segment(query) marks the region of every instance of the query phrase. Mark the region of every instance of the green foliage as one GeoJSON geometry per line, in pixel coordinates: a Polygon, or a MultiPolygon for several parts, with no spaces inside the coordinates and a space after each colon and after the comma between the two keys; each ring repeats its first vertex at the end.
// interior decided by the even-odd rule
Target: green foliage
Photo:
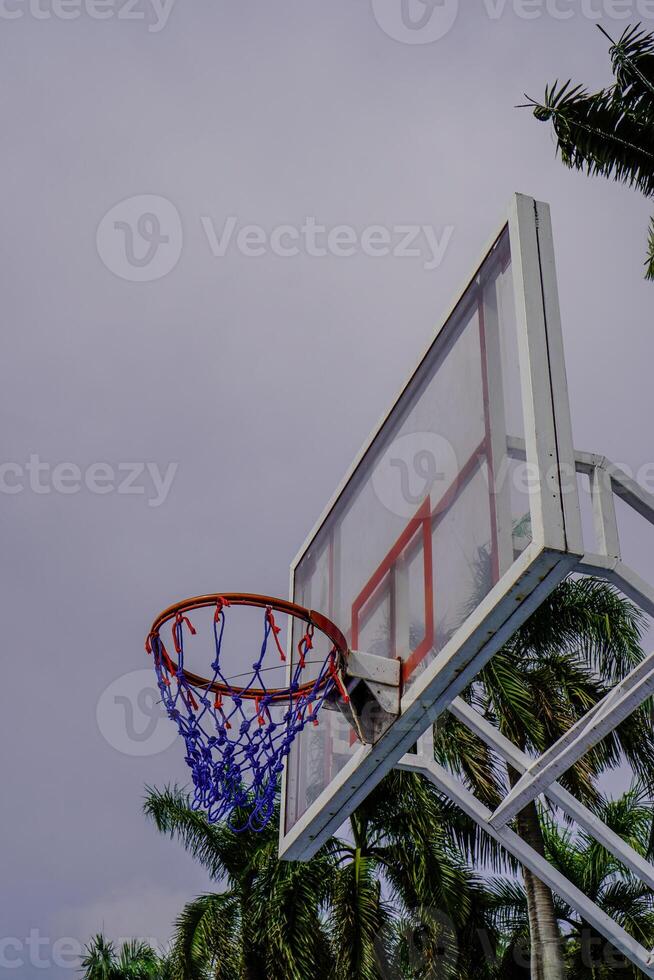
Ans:
{"type": "Polygon", "coordinates": [[[204,814],[192,809],[188,797],[175,786],[161,791],[150,789],[143,808],[162,833],[179,840],[186,849],[226,891],[202,896],[187,905],[177,920],[172,952],[173,980],[201,980],[210,975],[214,980],[274,977],[295,979],[322,974],[329,956],[328,934],[321,914],[327,888],[336,863],[327,848],[310,862],[299,864],[279,861],[277,856],[278,838],[276,822],[272,821],[262,833],[247,831],[237,834],[224,825],[209,824],[204,814]]]}
{"type": "MultiPolygon", "coordinates": [[[[654,945],[654,894],[599,843],[585,832],[574,834],[557,823],[549,813],[541,813],[545,853],[548,860],[578,888],[647,949],[654,945]]],[[[566,926],[564,940],[567,976],[575,980],[606,980],[610,977],[643,977],[642,973],[625,961],[611,945],[582,920],[572,908],[557,898],[556,907],[557,918],[566,926]]],[[[651,798],[642,786],[636,784],[616,801],[598,797],[594,810],[598,818],[643,856],[648,856],[654,815],[651,798]]],[[[526,938],[528,930],[526,893],[520,883],[497,878],[489,886],[494,898],[493,911],[509,945],[526,938]]]]}
{"type": "Polygon", "coordinates": [[[383,952],[387,965],[384,977],[423,977],[473,976],[466,964],[481,978],[485,961],[481,942],[484,935],[493,954],[498,939],[492,920],[485,911],[483,885],[470,870],[458,846],[459,839],[473,839],[477,829],[463,814],[441,797],[431,784],[415,773],[393,770],[359,807],[352,820],[354,843],[351,847],[341,840],[338,845],[341,855],[347,857],[351,865],[356,864],[357,855],[370,862],[388,894],[392,920],[385,923],[376,945],[378,956],[383,952]]]}
{"type": "Polygon", "coordinates": [[[165,961],[159,957],[149,944],[138,940],[133,940],[125,943],[117,950],[112,942],[106,940],[103,935],[97,934],[86,948],[85,955],[82,961],[83,980],[164,980],[166,968],[165,961]]]}
{"type": "Polygon", "coordinates": [[[351,837],[332,838],[312,860],[301,864],[278,861],[277,832],[273,823],[260,834],[235,834],[224,827],[209,825],[204,815],[191,809],[186,794],[175,788],[149,790],[144,809],[161,832],[178,839],[226,891],[200,896],[184,908],[176,923],[169,964],[171,980],[245,979],[297,980],[321,975],[332,980],[425,980],[429,977],[461,976],[485,980],[488,975],[481,935],[493,954],[498,941],[491,914],[486,909],[484,888],[467,867],[455,841],[473,833],[470,823],[417,774],[393,771],[351,818],[351,837]]]}
{"type": "MultiPolygon", "coordinates": [[[[647,197],[654,196],[654,35],[644,32],[638,26],[626,28],[618,42],[611,42],[610,55],[615,81],[613,85],[590,94],[585,87],[568,81],[547,86],[542,104],[529,99],[537,119],[552,123],[562,161],[566,166],[615,180],[637,189],[647,197]]],[[[654,235],[650,224],[645,277],[654,280],[654,235]]]]}

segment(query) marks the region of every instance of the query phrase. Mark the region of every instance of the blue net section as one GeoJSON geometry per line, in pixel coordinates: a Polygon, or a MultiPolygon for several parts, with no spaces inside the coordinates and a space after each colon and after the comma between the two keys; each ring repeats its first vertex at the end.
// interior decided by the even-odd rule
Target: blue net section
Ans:
{"type": "Polygon", "coordinates": [[[278,664],[286,658],[278,637],[280,631],[270,607],[264,609],[262,642],[257,659],[251,666],[252,676],[245,687],[234,687],[222,671],[221,656],[226,624],[225,607],[230,604],[224,599],[217,603],[213,619],[214,660],[210,663],[212,675],[201,681],[194,674],[192,681],[185,671],[184,656],[185,632],[196,633],[187,615],[178,612],[172,622],[172,638],[178,662],[172,661],[158,632],[149,636],[146,648],[153,656],[158,685],[167,714],[177,725],[186,745],[186,761],[191,770],[194,787],[193,808],[205,810],[210,823],[224,820],[234,831],[263,830],[273,815],[279,779],[294,738],[309,724],[317,725],[319,711],[335,687],[342,688],[337,669],[335,648],[331,650],[313,681],[302,682],[309,652],[312,648],[313,625],[309,623],[299,644],[289,687],[282,690],[266,688],[264,674],[273,656],[278,664]]]}

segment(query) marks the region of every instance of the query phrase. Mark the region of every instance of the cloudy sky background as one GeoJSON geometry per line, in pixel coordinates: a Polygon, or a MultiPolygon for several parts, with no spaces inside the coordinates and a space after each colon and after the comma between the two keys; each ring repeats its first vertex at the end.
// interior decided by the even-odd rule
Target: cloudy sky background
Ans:
{"type": "MultiPolygon", "coordinates": [[[[2,459],[23,467],[33,453],[49,463],[95,464],[178,464],[171,490],[159,507],[151,483],[140,478],[145,493],[34,492],[3,493],[3,635],[0,937],[18,939],[5,958],[23,957],[26,980],[45,975],[23,944],[32,929],[49,938],[139,934],[165,939],[180,904],[208,887],[205,877],[176,845],[159,838],[140,813],[144,784],[186,779],[181,747],[162,735],[162,751],[148,757],[121,752],[121,735],[95,719],[102,693],[122,675],[147,666],[141,641],[154,613],[178,597],[206,591],[238,589],[286,594],[289,563],[359,446],[405,377],[516,189],[551,203],[576,444],[638,468],[652,460],[652,287],[642,280],[648,205],[632,191],[567,171],[556,161],[550,130],[514,106],[555,78],[574,76],[596,87],[610,80],[605,44],[589,12],[603,10],[602,24],[616,36],[624,25],[608,2],[559,4],[573,16],[563,20],[542,4],[528,20],[514,4],[467,3],[444,36],[426,44],[406,44],[381,28],[397,21],[398,1],[342,0],[177,1],[164,25],[143,0],[125,20],[118,0],[109,19],[44,17],[18,0],[7,0],[0,18],[0,110],[4,138],[0,250],[3,316],[0,398],[4,420],[2,459]],[[216,258],[206,237],[207,218],[219,232],[229,215],[242,224],[301,226],[308,215],[329,226],[424,224],[453,231],[441,265],[425,270],[424,258],[244,255],[234,247],[216,258]],[[167,275],[147,283],[123,279],[99,255],[95,232],[109,208],[134,195],[162,195],[180,215],[179,259],[167,275]]],[[[628,543],[643,571],[644,535],[632,526],[628,543]]],[[[56,980],[73,974],[52,964],[45,972],[56,980]]],[[[648,12],[634,0],[632,23],[648,12]]],[[[52,962],[52,942],[38,954],[52,962]]]]}

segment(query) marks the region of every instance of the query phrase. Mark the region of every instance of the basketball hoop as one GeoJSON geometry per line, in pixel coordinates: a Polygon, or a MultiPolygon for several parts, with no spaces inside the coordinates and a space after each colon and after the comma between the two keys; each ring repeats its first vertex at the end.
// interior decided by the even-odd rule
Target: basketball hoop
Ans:
{"type": "Polygon", "coordinates": [[[225,819],[233,831],[263,830],[273,815],[278,780],[295,737],[309,724],[318,725],[320,710],[327,699],[339,696],[345,704],[349,701],[344,673],[348,652],[347,641],[339,629],[323,615],[288,601],[254,594],[231,593],[193,597],[171,606],[156,617],[146,640],[146,651],[153,656],[158,685],[168,716],[176,723],[186,745],[186,760],[191,770],[194,786],[193,808],[205,810],[210,824],[225,819]],[[226,620],[225,610],[239,605],[263,609],[263,638],[246,685],[234,685],[225,674],[221,659],[226,620]],[[281,644],[274,613],[284,613],[306,624],[288,675],[288,686],[271,688],[264,683],[263,670],[269,650],[283,664],[287,656],[281,644]],[[198,633],[188,616],[196,610],[213,608],[211,677],[202,677],[185,668],[184,647],[189,635],[198,633]],[[323,634],[332,646],[313,680],[304,680],[315,630],[323,634]],[[162,630],[170,624],[174,657],[168,652],[161,637],[162,630]]]}

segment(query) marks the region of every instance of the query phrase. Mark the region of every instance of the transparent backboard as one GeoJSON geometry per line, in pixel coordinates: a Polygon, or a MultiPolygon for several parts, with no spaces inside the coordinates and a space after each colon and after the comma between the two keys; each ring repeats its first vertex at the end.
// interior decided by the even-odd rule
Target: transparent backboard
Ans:
{"type": "MultiPolygon", "coordinates": [[[[280,853],[289,859],[310,857],[413,742],[574,563],[581,550],[576,479],[565,480],[574,469],[548,210],[546,206],[520,195],[514,199],[509,216],[391,410],[364,449],[292,567],[291,588],[293,600],[328,615],[346,635],[350,648],[402,660],[402,711],[396,722],[373,746],[361,744],[339,711],[323,711],[318,727],[308,726],[292,746],[284,777],[280,853]]],[[[327,651],[318,649],[314,670],[327,651]]],[[[291,641],[292,659],[299,636],[291,641]]]]}

